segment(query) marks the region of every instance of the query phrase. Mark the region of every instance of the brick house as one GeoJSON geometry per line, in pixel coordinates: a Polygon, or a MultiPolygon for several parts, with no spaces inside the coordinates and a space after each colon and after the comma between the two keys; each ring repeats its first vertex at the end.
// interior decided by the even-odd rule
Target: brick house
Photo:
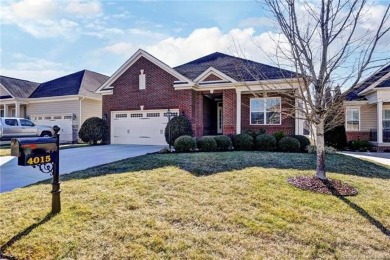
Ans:
{"type": "Polygon", "coordinates": [[[103,116],[110,125],[111,137],[111,144],[155,144],[162,145],[166,144],[164,136],[165,127],[168,120],[166,116],[168,109],[176,114],[183,114],[191,120],[195,136],[226,134],[237,134],[249,129],[254,130],[264,129],[269,133],[283,131],[287,134],[303,134],[303,120],[297,119],[295,109],[296,102],[289,94],[298,86],[298,81],[292,72],[274,67],[220,53],[214,53],[177,67],[172,68],[143,50],[139,50],[134,54],[96,91],[103,95],[103,116]]]}
{"type": "Polygon", "coordinates": [[[390,64],[387,64],[349,91],[344,102],[345,114],[345,124],[347,139],[348,141],[357,139],[370,141],[381,150],[390,148],[390,64]]]}

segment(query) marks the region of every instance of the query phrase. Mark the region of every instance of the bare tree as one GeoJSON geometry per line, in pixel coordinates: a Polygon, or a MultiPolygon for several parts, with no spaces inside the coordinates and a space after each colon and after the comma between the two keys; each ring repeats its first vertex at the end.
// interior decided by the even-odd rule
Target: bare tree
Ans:
{"type": "MultiPolygon", "coordinates": [[[[325,120],[332,115],[341,114],[344,97],[339,89],[346,86],[353,87],[359,82],[364,72],[372,68],[376,61],[375,57],[380,42],[389,31],[390,4],[384,7],[383,16],[379,17],[379,22],[374,27],[363,30],[370,8],[366,0],[323,0],[315,1],[283,0],[263,0],[268,8],[277,25],[278,30],[281,35],[278,39],[274,39],[276,47],[274,60],[281,68],[288,64],[295,70],[296,76],[300,82],[300,86],[296,89],[294,98],[300,100],[302,106],[296,107],[302,115],[315,129],[317,151],[316,168],[316,177],[326,180],[324,132],[340,124],[340,116],[332,120],[325,120]]],[[[389,54],[387,48],[387,59],[389,54]]]]}

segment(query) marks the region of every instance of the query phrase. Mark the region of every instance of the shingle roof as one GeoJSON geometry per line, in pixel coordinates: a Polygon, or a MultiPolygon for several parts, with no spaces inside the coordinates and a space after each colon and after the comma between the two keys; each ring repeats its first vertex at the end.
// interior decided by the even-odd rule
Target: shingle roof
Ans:
{"type": "Polygon", "coordinates": [[[277,79],[294,77],[295,73],[290,71],[244,59],[232,56],[217,52],[214,53],[176,67],[174,69],[181,74],[192,80],[196,79],[196,78],[210,67],[212,67],[222,72],[237,81],[253,81],[269,79],[277,79]]]}
{"type": "MultiPolygon", "coordinates": [[[[366,98],[362,96],[359,96],[359,93],[366,89],[379,80],[388,73],[390,72],[390,64],[389,64],[387,65],[386,65],[381,69],[377,72],[372,75],[359,84],[354,88],[350,90],[350,91],[346,96],[346,100],[349,101],[353,101],[366,100],[366,98]]],[[[388,78],[384,80],[375,87],[376,88],[383,88],[390,87],[390,77],[388,77],[388,78]]]]}
{"type": "Polygon", "coordinates": [[[15,98],[25,98],[29,97],[34,90],[38,87],[39,83],[8,77],[4,76],[0,76],[0,84],[5,88],[6,88],[9,93],[15,98]]]}
{"type": "Polygon", "coordinates": [[[78,72],[61,77],[41,84],[39,86],[30,97],[31,98],[53,97],[58,96],[77,95],[81,95],[93,97],[100,97],[100,95],[95,93],[96,89],[100,87],[109,77],[101,74],[86,70],[83,70],[78,72]]]}

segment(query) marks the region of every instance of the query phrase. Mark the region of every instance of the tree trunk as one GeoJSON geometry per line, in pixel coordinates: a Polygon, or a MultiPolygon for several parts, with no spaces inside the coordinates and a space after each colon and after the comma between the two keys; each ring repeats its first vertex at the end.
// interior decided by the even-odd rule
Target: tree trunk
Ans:
{"type": "Polygon", "coordinates": [[[316,145],[317,149],[316,170],[316,177],[322,179],[327,179],[325,169],[325,152],[324,131],[324,120],[320,120],[322,121],[320,123],[316,125],[316,145]]]}

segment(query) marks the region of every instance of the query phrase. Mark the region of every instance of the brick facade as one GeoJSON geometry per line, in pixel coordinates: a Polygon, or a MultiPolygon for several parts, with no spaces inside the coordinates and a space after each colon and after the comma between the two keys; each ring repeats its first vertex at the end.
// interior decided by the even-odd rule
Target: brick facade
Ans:
{"type": "MultiPolygon", "coordinates": [[[[112,84],[114,87],[112,95],[103,95],[103,116],[107,116],[107,122],[111,124],[111,112],[125,110],[140,110],[142,105],[144,110],[171,109],[179,109],[185,116],[191,120],[195,136],[199,137],[216,131],[216,122],[212,122],[216,117],[216,102],[222,98],[223,106],[222,112],[223,120],[222,130],[224,135],[236,134],[236,93],[235,89],[215,90],[213,95],[219,98],[211,102],[206,99],[205,95],[211,95],[210,91],[180,90],[175,90],[173,85],[176,78],[172,75],[145,58],[141,57],[115,81],[112,84]],[[146,89],[139,90],[139,80],[140,70],[144,70],[146,77],[146,89]],[[205,114],[208,110],[210,114],[205,114]]],[[[272,126],[251,126],[249,123],[249,99],[252,95],[242,95],[242,129],[266,129],[267,133],[272,133],[278,131],[283,131],[287,134],[294,134],[295,122],[293,118],[283,116],[282,121],[282,125],[272,126]]],[[[282,107],[283,111],[287,109],[288,102],[282,96],[282,107]]]]}
{"type": "MultiPolygon", "coordinates": [[[[249,130],[256,131],[262,129],[266,130],[266,133],[271,134],[275,132],[282,131],[286,134],[295,134],[295,120],[292,116],[294,113],[294,109],[292,108],[293,100],[289,97],[285,95],[282,95],[278,93],[274,93],[270,94],[268,92],[267,97],[281,97],[282,120],[280,125],[250,125],[250,98],[254,98],[254,94],[248,94],[242,95],[241,102],[242,100],[241,127],[241,131],[249,130]]],[[[258,93],[257,97],[261,98],[263,95],[258,93]]]]}
{"type": "Polygon", "coordinates": [[[346,133],[347,141],[356,140],[362,140],[369,141],[370,139],[370,132],[354,131],[346,131],[346,133]]]}

